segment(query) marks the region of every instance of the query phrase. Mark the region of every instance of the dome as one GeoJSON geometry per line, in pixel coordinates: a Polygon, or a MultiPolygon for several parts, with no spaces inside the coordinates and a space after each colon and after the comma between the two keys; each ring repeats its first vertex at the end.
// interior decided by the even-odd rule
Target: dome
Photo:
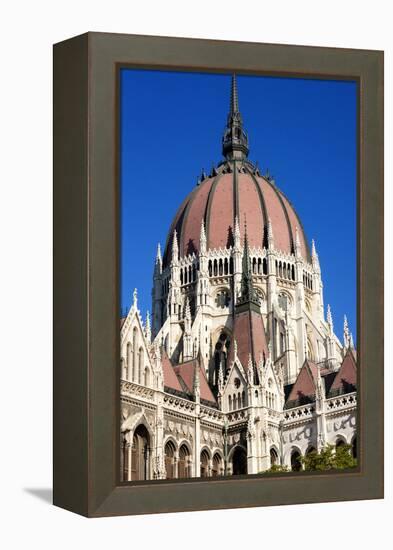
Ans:
{"type": "Polygon", "coordinates": [[[262,176],[257,167],[248,160],[248,138],[243,128],[238,104],[236,80],[234,75],[232,82],[230,109],[222,143],[225,160],[208,176],[204,174],[192,192],[188,195],[180,206],[171,225],[166,244],[163,261],[164,266],[170,264],[173,235],[176,229],[180,257],[199,252],[201,222],[204,221],[208,249],[228,248],[233,246],[235,220],[238,219],[240,227],[246,222],[249,246],[259,248],[267,247],[267,227],[270,219],[273,235],[275,249],[287,254],[294,254],[296,230],[298,230],[301,252],[305,259],[310,260],[310,252],[301,222],[291,203],[277,187],[269,175],[262,176]]]}

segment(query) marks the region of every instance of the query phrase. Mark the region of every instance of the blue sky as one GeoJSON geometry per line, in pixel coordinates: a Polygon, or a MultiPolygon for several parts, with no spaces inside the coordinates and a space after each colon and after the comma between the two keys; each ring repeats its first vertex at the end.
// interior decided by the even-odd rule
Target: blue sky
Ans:
{"type": "MultiPolygon", "coordinates": [[[[252,76],[238,76],[239,103],[250,146],[249,160],[258,161],[263,173],[268,168],[278,185],[293,203],[303,223],[308,240],[315,239],[322,271],[325,307],[330,302],[336,332],[341,339],[344,312],[356,340],[356,177],[357,87],[355,82],[252,76]]],[[[143,315],[151,308],[152,276],[157,243],[164,247],[170,223],[184,197],[192,190],[202,169],[210,170],[212,164],[221,161],[221,139],[228,111],[231,75],[121,69],[121,291],[120,306],[125,309],[131,305],[133,288],[138,287],[139,306],[143,315]]]]}

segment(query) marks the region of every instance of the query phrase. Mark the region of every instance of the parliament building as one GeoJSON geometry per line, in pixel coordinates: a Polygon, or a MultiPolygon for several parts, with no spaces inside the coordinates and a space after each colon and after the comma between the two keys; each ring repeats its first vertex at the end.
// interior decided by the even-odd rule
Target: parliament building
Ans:
{"type": "Polygon", "coordinates": [[[207,174],[203,173],[195,187],[181,204],[172,222],[163,253],[158,245],[153,272],[152,291],[152,315],[142,318],[135,289],[132,307],[121,321],[120,356],[120,413],[121,481],[255,474],[269,470],[273,464],[296,470],[303,468],[299,457],[328,445],[349,444],[356,457],[356,352],[346,318],[341,339],[335,334],[330,306],[324,306],[322,273],[314,241],[310,245],[294,207],[268,174],[264,174],[248,159],[249,145],[239,108],[236,77],[232,76],[229,114],[222,141],[223,160],[207,174]]]}

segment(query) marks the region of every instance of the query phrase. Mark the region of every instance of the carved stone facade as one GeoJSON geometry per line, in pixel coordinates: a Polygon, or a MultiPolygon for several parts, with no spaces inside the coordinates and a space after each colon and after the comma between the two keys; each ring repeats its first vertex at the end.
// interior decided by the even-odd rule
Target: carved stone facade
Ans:
{"type": "Polygon", "coordinates": [[[334,333],[332,314],[328,305],[325,320],[321,271],[314,241],[310,251],[299,219],[291,204],[267,174],[261,175],[257,166],[248,160],[248,142],[238,107],[236,79],[233,77],[230,110],[223,140],[224,160],[207,175],[203,174],[196,188],[183,203],[171,226],[163,257],[159,246],[154,268],[152,299],[153,310],[152,327],[149,315],[142,321],[135,290],[133,304],[121,325],[121,479],[126,480],[259,473],[278,463],[296,470],[299,466],[298,458],[313,449],[319,450],[327,444],[351,443],[356,453],[356,350],[345,318],[343,344],[334,333]],[[247,221],[241,231],[239,218],[247,221]]]}

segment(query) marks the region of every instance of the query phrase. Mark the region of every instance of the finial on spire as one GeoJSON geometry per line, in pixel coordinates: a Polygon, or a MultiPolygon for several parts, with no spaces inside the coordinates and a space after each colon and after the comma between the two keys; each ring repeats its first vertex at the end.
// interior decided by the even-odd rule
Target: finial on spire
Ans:
{"type": "Polygon", "coordinates": [[[137,288],[135,288],[133,292],[133,304],[134,308],[137,308],[138,299],[137,292],[137,288]]]}
{"type": "Polygon", "coordinates": [[[154,270],[156,275],[159,274],[161,274],[162,270],[162,259],[160,243],[158,243],[157,248],[155,263],[155,267],[154,270]]]}
{"type": "Polygon", "coordinates": [[[344,315],[343,335],[344,344],[344,348],[347,349],[349,348],[350,344],[350,335],[348,321],[346,315],[344,315]]]}
{"type": "Polygon", "coordinates": [[[178,243],[177,236],[177,232],[175,228],[173,235],[172,250],[172,262],[174,263],[178,261],[179,253],[178,243]]]}
{"type": "Polygon", "coordinates": [[[314,239],[312,239],[312,250],[311,254],[312,258],[312,263],[315,269],[318,270],[319,268],[319,258],[317,253],[314,239]]]}
{"type": "Polygon", "coordinates": [[[239,109],[237,83],[235,73],[232,77],[231,91],[230,108],[227,120],[227,125],[224,134],[222,143],[223,147],[222,151],[224,156],[229,160],[243,159],[247,157],[249,152],[247,135],[243,129],[242,118],[239,109]]]}
{"type": "Polygon", "coordinates": [[[354,334],[350,333],[349,346],[350,349],[354,349],[354,344],[353,335],[354,334]]]}

